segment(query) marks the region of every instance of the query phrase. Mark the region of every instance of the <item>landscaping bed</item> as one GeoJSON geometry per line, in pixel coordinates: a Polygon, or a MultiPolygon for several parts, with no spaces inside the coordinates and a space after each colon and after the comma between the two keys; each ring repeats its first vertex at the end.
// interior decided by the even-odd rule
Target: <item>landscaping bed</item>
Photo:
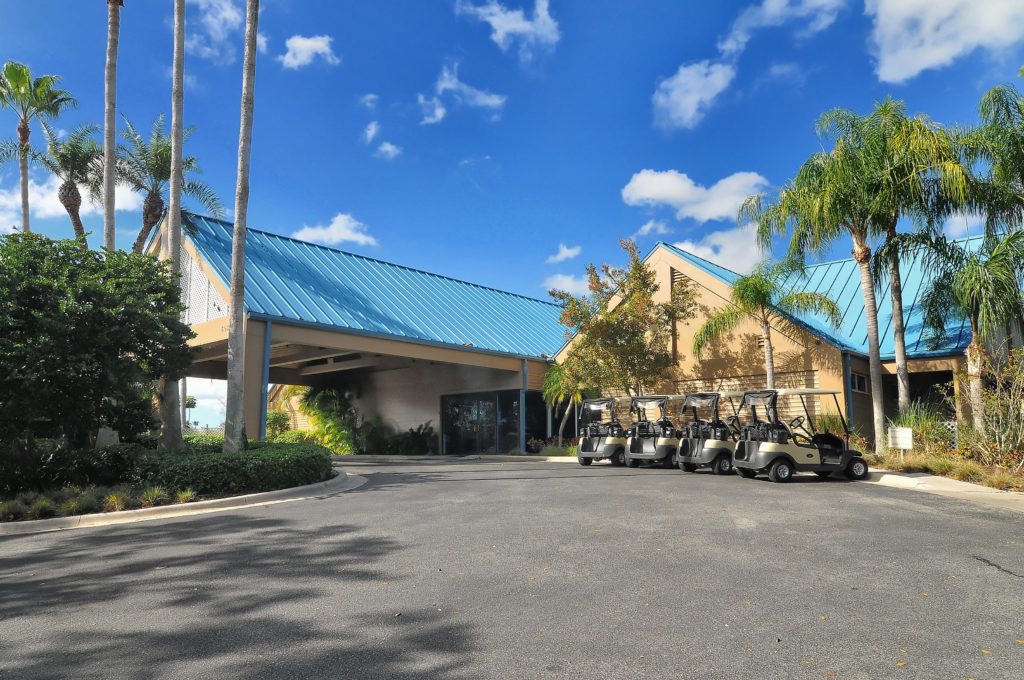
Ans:
{"type": "Polygon", "coordinates": [[[897,453],[890,453],[884,456],[870,455],[866,457],[873,468],[896,472],[913,473],[917,472],[946,477],[1002,490],[1013,491],[1024,491],[1024,474],[1003,467],[983,465],[975,461],[950,455],[935,455],[908,453],[901,459],[897,453]]]}
{"type": "Polygon", "coordinates": [[[8,488],[6,498],[0,498],[0,521],[32,520],[150,507],[288,488],[327,480],[331,474],[330,452],[317,444],[250,442],[250,449],[236,453],[222,453],[222,437],[186,437],[186,451],[168,452],[145,448],[139,444],[121,444],[90,451],[70,451],[48,450],[42,444],[36,458],[20,461],[22,488],[8,488]]]}

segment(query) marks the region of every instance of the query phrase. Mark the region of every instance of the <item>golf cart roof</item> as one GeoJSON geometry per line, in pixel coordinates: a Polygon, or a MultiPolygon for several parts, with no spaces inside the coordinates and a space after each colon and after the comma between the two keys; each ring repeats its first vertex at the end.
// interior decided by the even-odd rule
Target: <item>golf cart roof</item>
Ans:
{"type": "Polygon", "coordinates": [[[714,405],[719,399],[721,395],[717,392],[696,392],[686,394],[683,398],[683,403],[682,408],[685,408],[714,405]]]}
{"type": "Polygon", "coordinates": [[[648,409],[659,408],[665,404],[670,399],[668,396],[660,395],[652,395],[650,396],[635,396],[631,398],[631,407],[635,409],[648,409]]]}
{"type": "Polygon", "coordinates": [[[780,388],[773,390],[766,389],[756,390],[740,390],[726,391],[719,393],[721,397],[728,398],[736,398],[741,397],[747,394],[755,394],[767,397],[767,393],[774,393],[780,396],[828,396],[841,394],[836,390],[817,388],[780,388]]]}

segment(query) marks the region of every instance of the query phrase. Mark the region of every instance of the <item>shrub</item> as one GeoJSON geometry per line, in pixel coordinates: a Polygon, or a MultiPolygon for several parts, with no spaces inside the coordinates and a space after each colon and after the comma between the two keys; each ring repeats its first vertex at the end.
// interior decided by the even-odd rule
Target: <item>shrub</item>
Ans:
{"type": "Polygon", "coordinates": [[[941,454],[949,450],[954,443],[952,433],[943,425],[946,418],[938,406],[921,400],[915,400],[894,418],[890,420],[890,424],[897,427],[907,427],[913,430],[913,443],[916,451],[925,454],[941,454]]]}
{"type": "Polygon", "coordinates": [[[14,521],[24,519],[28,513],[28,507],[22,501],[14,499],[0,503],[0,521],[14,521]]]}
{"type": "Polygon", "coordinates": [[[45,496],[40,496],[28,507],[28,515],[34,519],[41,519],[53,517],[56,513],[56,507],[51,499],[45,496]]]}
{"type": "Polygon", "coordinates": [[[578,454],[578,444],[570,444],[566,449],[566,455],[576,457],[578,454]]]}
{"type": "Polygon", "coordinates": [[[315,443],[315,437],[313,431],[303,430],[288,430],[280,433],[271,440],[275,443],[286,443],[290,444],[309,443],[315,443]]]}
{"type": "Polygon", "coordinates": [[[169,499],[168,493],[162,488],[158,486],[153,486],[143,490],[139,497],[139,501],[142,507],[153,507],[165,504],[169,499]]]}
{"type": "Polygon", "coordinates": [[[397,454],[424,455],[436,452],[437,438],[430,421],[396,435],[387,443],[387,452],[397,454]]]}
{"type": "Polygon", "coordinates": [[[126,493],[114,491],[110,493],[104,498],[102,506],[104,511],[107,512],[121,511],[127,508],[130,503],[130,497],[126,493]]]}
{"type": "Polygon", "coordinates": [[[141,457],[137,470],[139,484],[176,489],[190,489],[199,494],[214,494],[264,491],[302,485],[327,479],[331,472],[330,452],[320,446],[308,444],[270,444],[258,448],[235,453],[193,451],[186,453],[148,452],[141,457]]]}
{"type": "Polygon", "coordinates": [[[187,488],[176,493],[174,501],[177,504],[183,504],[192,502],[196,500],[197,496],[196,492],[192,488],[187,488]]]}
{"type": "Polygon", "coordinates": [[[291,418],[286,410],[278,408],[270,410],[267,414],[266,425],[267,438],[272,440],[276,439],[279,435],[289,430],[291,425],[291,418]]]}
{"type": "Polygon", "coordinates": [[[985,474],[983,469],[975,463],[969,461],[955,462],[951,475],[956,479],[969,482],[977,482],[984,478],[985,474]]]}

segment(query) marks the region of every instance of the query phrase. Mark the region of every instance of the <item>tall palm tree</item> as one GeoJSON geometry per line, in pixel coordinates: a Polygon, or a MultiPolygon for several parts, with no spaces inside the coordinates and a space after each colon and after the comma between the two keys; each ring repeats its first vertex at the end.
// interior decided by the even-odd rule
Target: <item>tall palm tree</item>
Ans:
{"type": "Polygon", "coordinates": [[[76,238],[85,243],[87,240],[80,213],[82,198],[78,185],[87,186],[91,197],[96,197],[99,192],[98,184],[102,174],[102,149],[92,136],[99,130],[97,125],[82,125],[75,128],[64,139],[60,139],[47,123],[42,122],[42,128],[47,144],[45,152],[33,154],[34,159],[45,167],[61,181],[58,193],[58,197],[68,214],[71,221],[76,238]]]}
{"type": "Polygon", "coordinates": [[[123,5],[123,0],[107,0],[108,8],[108,22],[106,56],[104,76],[104,130],[103,145],[104,149],[103,176],[104,248],[115,249],[115,185],[117,181],[116,168],[116,72],[118,53],[120,22],[120,10],[123,5]]]}
{"type": "Polygon", "coordinates": [[[759,194],[749,197],[740,208],[740,219],[758,223],[758,238],[763,248],[769,249],[773,235],[785,235],[790,226],[793,230],[789,251],[791,256],[801,260],[807,253],[823,253],[844,233],[850,236],[853,244],[852,255],[859,266],[867,333],[875,451],[886,451],[884,407],[875,286],[872,268],[872,250],[869,239],[877,234],[878,226],[872,210],[872,195],[864,179],[868,174],[870,165],[860,148],[840,137],[831,150],[814,153],[801,167],[795,178],[787,183],[772,201],[759,194]]]}
{"type": "MultiPolygon", "coordinates": [[[[171,262],[172,273],[180,274],[181,211],[182,182],[184,178],[182,148],[184,139],[183,118],[184,45],[185,23],[185,0],[174,0],[174,29],[172,75],[172,118],[171,122],[169,192],[167,227],[167,255],[171,262]]],[[[161,386],[161,445],[168,450],[184,449],[182,412],[184,408],[182,392],[186,383],[183,378],[180,382],[164,382],[161,386]]]]}
{"type": "MultiPolygon", "coordinates": [[[[860,180],[869,199],[874,231],[888,240],[896,238],[899,219],[908,217],[921,221],[927,220],[931,204],[937,192],[941,191],[947,203],[963,203],[967,198],[971,175],[959,159],[957,146],[950,134],[923,116],[907,117],[904,102],[885,97],[866,117],[845,109],[827,111],[818,121],[818,130],[827,138],[843,140],[859,152],[863,161],[860,180]]],[[[875,263],[876,284],[882,275],[889,280],[892,309],[894,345],[899,407],[904,409],[910,406],[909,372],[906,351],[902,287],[899,259],[893,255],[875,263]]]]}
{"type": "Polygon", "coordinates": [[[705,355],[712,345],[737,328],[744,320],[752,319],[759,325],[764,348],[767,388],[775,389],[774,353],[771,334],[772,325],[790,326],[794,318],[802,314],[821,314],[834,329],[842,324],[842,314],[837,304],[825,294],[814,292],[788,291],[786,282],[801,275],[801,268],[795,262],[785,261],[774,263],[766,261],[759,264],[751,274],[739,277],[733,284],[729,303],[708,317],[694,337],[692,351],[698,359],[705,355]]]}
{"type": "MultiPolygon", "coordinates": [[[[172,144],[164,129],[165,125],[164,115],[160,115],[154,123],[147,142],[126,117],[123,136],[127,143],[118,148],[118,179],[144,196],[142,217],[143,223],[133,246],[134,252],[142,252],[150,234],[163,217],[166,203],[165,195],[172,176],[172,144]]],[[[214,216],[223,215],[223,208],[213,190],[204,183],[185,177],[189,173],[199,173],[196,157],[188,156],[181,160],[181,193],[195,199],[214,216]]],[[[183,139],[188,140],[193,128],[183,130],[183,139]]]]}
{"type": "Polygon", "coordinates": [[[545,375],[542,391],[543,397],[551,407],[556,408],[566,402],[566,408],[558,427],[557,446],[562,447],[564,431],[572,406],[581,403],[584,398],[585,390],[583,385],[574,371],[564,364],[555,364],[550,367],[545,375]]]}
{"type": "Polygon", "coordinates": [[[246,223],[249,191],[249,177],[254,104],[254,89],[258,28],[259,0],[246,0],[246,23],[237,171],[230,285],[228,361],[224,450],[229,452],[244,449],[246,445],[246,430],[244,418],[243,381],[244,351],[244,275],[246,237],[247,231],[246,223]]]}
{"type": "Polygon", "coordinates": [[[4,64],[0,77],[0,107],[13,109],[18,115],[17,133],[22,215],[22,227],[24,232],[30,232],[28,160],[31,154],[30,137],[32,119],[37,118],[41,120],[56,117],[67,108],[75,106],[76,100],[66,91],[56,87],[60,80],[59,76],[49,75],[33,78],[29,67],[17,62],[11,61],[4,64]]]}
{"type": "Polygon", "coordinates": [[[984,426],[984,403],[982,397],[982,368],[986,342],[997,336],[1007,323],[1024,323],[1024,297],[1021,293],[1021,273],[1024,268],[1024,229],[1008,234],[986,234],[979,248],[973,249],[963,242],[952,241],[940,234],[901,234],[894,245],[904,254],[917,250],[923,254],[923,266],[931,275],[931,281],[922,294],[921,301],[926,325],[932,331],[932,343],[939,344],[946,338],[946,328],[950,319],[957,317],[968,319],[973,336],[967,350],[967,370],[969,382],[969,401],[975,428],[980,431],[984,426]]]}

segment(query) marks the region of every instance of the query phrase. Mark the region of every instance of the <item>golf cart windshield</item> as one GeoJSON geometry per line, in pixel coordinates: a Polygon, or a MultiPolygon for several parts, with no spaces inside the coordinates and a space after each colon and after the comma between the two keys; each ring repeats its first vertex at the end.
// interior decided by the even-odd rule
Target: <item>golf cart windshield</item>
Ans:
{"type": "Polygon", "coordinates": [[[644,419],[647,419],[647,411],[651,410],[658,409],[662,417],[665,417],[664,408],[669,397],[659,396],[657,397],[633,397],[631,403],[631,410],[639,415],[644,419]]]}
{"type": "Polygon", "coordinates": [[[588,422],[600,421],[605,411],[608,411],[610,421],[616,421],[615,406],[616,402],[616,398],[599,399],[587,400],[582,403],[583,414],[583,418],[588,422]]]}
{"type": "Polygon", "coordinates": [[[718,393],[694,393],[685,395],[681,407],[682,412],[690,411],[694,420],[700,420],[699,411],[707,408],[710,416],[709,420],[716,421],[719,419],[719,412],[718,405],[719,397],[718,393]]]}

